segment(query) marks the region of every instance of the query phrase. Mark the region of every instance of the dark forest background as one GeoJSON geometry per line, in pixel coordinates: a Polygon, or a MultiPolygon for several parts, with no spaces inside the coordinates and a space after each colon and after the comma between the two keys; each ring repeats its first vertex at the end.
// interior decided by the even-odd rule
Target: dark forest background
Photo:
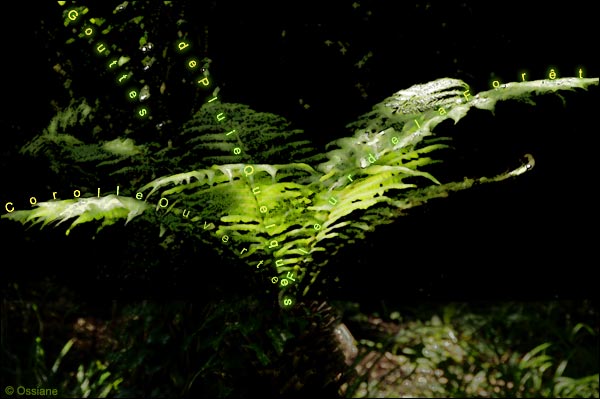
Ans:
{"type": "MultiPolygon", "coordinates": [[[[367,240],[345,248],[328,266],[341,282],[327,294],[332,301],[356,301],[366,310],[384,307],[440,306],[453,300],[474,303],[502,302],[551,303],[595,309],[596,282],[590,270],[598,261],[593,236],[596,206],[593,202],[597,124],[593,120],[598,103],[598,88],[580,91],[555,96],[538,97],[536,106],[518,103],[500,104],[495,113],[475,111],[456,126],[440,125],[438,133],[452,135],[457,149],[438,170],[441,177],[457,180],[465,176],[493,175],[517,166],[523,154],[532,153],[537,167],[519,178],[468,190],[429,203],[371,235],[367,240]]],[[[442,77],[460,78],[470,85],[472,93],[490,89],[492,80],[517,81],[525,70],[529,80],[546,78],[551,67],[560,77],[577,76],[580,67],[588,78],[598,76],[594,12],[584,3],[503,2],[492,7],[482,2],[401,2],[349,1],[335,7],[329,3],[281,2],[272,7],[251,2],[210,1],[184,5],[187,19],[197,27],[199,53],[211,59],[211,70],[223,101],[247,104],[255,110],[281,115],[309,134],[317,148],[350,132],[344,126],[396,91],[442,77]]],[[[220,269],[218,257],[207,253],[200,263],[130,275],[119,272],[117,265],[132,237],[125,228],[107,229],[91,240],[92,229],[82,228],[66,237],[62,228],[28,229],[16,223],[0,220],[0,288],[6,300],[15,300],[15,283],[24,298],[44,298],[43,292],[55,292],[47,298],[59,310],[63,301],[81,301],[91,317],[109,317],[111,300],[198,300],[194,281],[205,276],[206,268],[220,269]]],[[[57,2],[29,3],[12,2],[2,6],[0,44],[2,80],[0,125],[3,135],[0,145],[0,203],[25,201],[33,194],[50,198],[48,170],[19,155],[17,150],[47,126],[55,111],[52,102],[64,100],[63,81],[53,69],[57,50],[67,37],[57,2]]],[[[122,95],[122,89],[95,80],[93,69],[79,71],[81,90],[122,95]]],[[[181,90],[181,110],[200,104],[193,92],[181,90]]],[[[597,328],[597,312],[588,313],[597,328]]],[[[105,6],[89,4],[89,8],[100,9],[105,6]]]]}

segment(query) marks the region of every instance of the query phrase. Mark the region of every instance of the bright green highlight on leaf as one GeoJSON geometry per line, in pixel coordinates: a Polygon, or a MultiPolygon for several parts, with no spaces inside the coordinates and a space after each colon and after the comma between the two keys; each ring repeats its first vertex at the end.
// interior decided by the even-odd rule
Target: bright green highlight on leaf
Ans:
{"type": "Polygon", "coordinates": [[[130,156],[135,155],[141,153],[140,147],[137,147],[132,139],[121,139],[117,138],[117,139],[107,142],[105,142],[101,147],[106,151],[116,155],[123,156],[130,156]]]}

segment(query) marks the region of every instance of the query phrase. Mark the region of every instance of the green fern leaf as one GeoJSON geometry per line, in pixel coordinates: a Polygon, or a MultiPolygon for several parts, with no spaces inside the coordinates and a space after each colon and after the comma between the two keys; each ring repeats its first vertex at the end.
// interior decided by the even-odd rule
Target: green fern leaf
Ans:
{"type": "MultiPolygon", "coordinates": [[[[31,211],[17,211],[1,217],[17,221],[47,224],[76,217],[67,233],[76,225],[94,220],[104,220],[101,228],[120,219],[131,220],[152,208],[148,203],[155,201],[157,212],[162,208],[161,201],[169,203],[160,217],[161,235],[169,229],[190,231],[190,222],[213,220],[212,239],[196,231],[189,232],[199,241],[208,242],[226,237],[248,249],[241,259],[252,264],[264,264],[259,270],[268,280],[277,282],[282,295],[307,295],[329,259],[320,253],[334,254],[346,244],[362,238],[379,225],[393,222],[407,210],[433,199],[447,196],[450,192],[467,189],[477,184],[496,182],[520,175],[530,170],[536,162],[529,153],[520,167],[491,177],[466,178],[462,181],[443,182],[424,169],[440,160],[430,157],[449,146],[433,136],[435,126],[450,118],[456,123],[473,108],[493,111],[498,101],[515,99],[533,103],[530,96],[597,85],[599,79],[560,79],[506,84],[500,88],[472,95],[464,82],[454,79],[441,79],[400,91],[377,105],[349,127],[356,129],[353,136],[337,140],[329,145],[337,147],[323,154],[315,154],[304,159],[319,163],[314,168],[303,162],[263,163],[255,161],[275,156],[272,144],[282,145],[281,156],[311,154],[309,142],[300,138],[302,132],[290,129],[285,119],[270,114],[258,113],[240,104],[209,103],[185,126],[180,138],[185,145],[153,153],[172,168],[178,163],[198,165],[219,161],[187,172],[164,175],[142,186],[138,191],[145,194],[145,201],[114,196],[42,203],[31,211]],[[243,138],[244,147],[257,151],[252,157],[255,162],[249,164],[250,154],[243,154],[238,163],[229,163],[231,148],[240,144],[243,138]],[[181,216],[187,210],[195,215],[189,220],[181,216]],[[214,118],[215,114],[227,115],[223,123],[214,118]],[[211,154],[206,158],[190,159],[204,153],[211,154]],[[237,134],[223,134],[235,130],[237,134]]],[[[145,155],[132,142],[120,140],[113,143],[112,153],[128,158],[145,155]]],[[[231,258],[240,259],[239,249],[231,244],[231,258]]],[[[79,142],[67,138],[65,143],[77,146],[79,142]]]]}

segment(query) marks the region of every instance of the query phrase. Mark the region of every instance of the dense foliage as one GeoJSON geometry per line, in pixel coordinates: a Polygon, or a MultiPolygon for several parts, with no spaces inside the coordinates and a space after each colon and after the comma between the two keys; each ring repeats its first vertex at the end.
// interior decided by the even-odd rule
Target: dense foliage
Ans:
{"type": "Polygon", "coordinates": [[[54,387],[67,397],[168,397],[195,396],[226,397],[274,397],[326,393],[331,397],[397,397],[405,395],[435,397],[598,397],[598,314],[594,302],[569,301],[516,303],[450,303],[442,305],[427,304],[362,308],[358,303],[339,302],[332,308],[308,304],[298,312],[280,312],[251,297],[234,297],[202,304],[185,301],[110,301],[82,302],[69,291],[60,291],[51,284],[13,288],[3,303],[3,325],[11,326],[4,337],[12,350],[4,353],[3,374],[15,385],[54,387]],[[331,326],[341,321],[345,322],[353,333],[357,350],[346,364],[341,350],[331,335],[331,326]],[[24,289],[35,294],[28,299],[20,298],[24,289]]]}
{"type": "MultiPolygon", "coordinates": [[[[247,15],[257,4],[231,7],[224,2],[179,2],[118,1],[87,5],[72,1],[41,5],[37,42],[47,50],[35,67],[48,66],[55,79],[27,101],[27,110],[40,98],[47,99],[46,110],[17,122],[2,114],[0,125],[12,133],[2,151],[3,186],[20,191],[6,196],[16,210],[2,215],[2,243],[13,256],[2,264],[1,386],[56,388],[64,397],[368,397],[373,396],[598,397],[598,312],[595,300],[560,300],[516,301],[516,294],[541,295],[545,263],[519,256],[514,246],[530,239],[526,220],[490,244],[489,258],[510,252],[512,265],[494,266],[494,259],[476,259],[477,271],[462,271],[462,262],[477,248],[467,241],[451,246],[467,218],[458,210],[446,231],[413,211],[434,198],[466,199],[458,191],[493,187],[497,198],[512,183],[525,180],[539,158],[534,146],[505,144],[529,140],[555,143],[561,157],[556,170],[539,161],[551,177],[551,190],[543,199],[562,204],[564,175],[582,180],[589,161],[570,132],[587,119],[599,78],[541,76],[488,89],[461,68],[469,64],[492,70],[470,47],[459,61],[451,54],[464,44],[460,36],[448,42],[446,6],[417,3],[414,12],[397,14],[368,2],[354,2],[331,13],[346,25],[258,23],[247,15]],[[443,275],[471,273],[475,281],[463,283],[469,303],[422,301],[435,290],[459,295],[443,275]],[[472,142],[488,134],[492,124],[505,127],[500,140],[491,140],[496,160],[483,167],[460,152],[467,145],[479,160],[490,155],[472,142]],[[538,101],[564,100],[574,119],[527,113],[538,101]],[[507,302],[476,302],[473,290],[503,289],[507,302]],[[442,264],[438,284],[420,298],[406,300],[433,281],[435,258],[455,256],[442,264]],[[358,275],[356,284],[345,284],[353,299],[337,298],[341,278],[358,275]],[[239,32],[228,48],[214,49],[229,29],[239,32]],[[374,259],[374,252],[393,245],[394,259],[374,259]],[[444,55],[431,71],[408,66],[432,64],[437,53],[444,55]],[[536,277],[530,280],[509,268],[528,268],[536,277]],[[129,84],[117,84],[122,72],[128,74],[129,84]],[[306,41],[310,56],[296,49],[306,41]],[[543,131],[536,137],[523,130],[538,128],[543,131]],[[384,244],[374,245],[386,234],[392,236],[384,244]],[[264,76],[277,83],[262,87],[264,76]],[[276,40],[264,32],[274,29],[276,40]],[[422,282],[412,278],[420,270],[422,282]]],[[[466,36],[478,39],[481,26],[498,22],[462,16],[466,36]]],[[[486,46],[499,52],[494,32],[486,46]]],[[[569,268],[577,262],[577,253],[569,253],[569,268]]],[[[554,208],[550,222],[561,219],[554,208]]]]}

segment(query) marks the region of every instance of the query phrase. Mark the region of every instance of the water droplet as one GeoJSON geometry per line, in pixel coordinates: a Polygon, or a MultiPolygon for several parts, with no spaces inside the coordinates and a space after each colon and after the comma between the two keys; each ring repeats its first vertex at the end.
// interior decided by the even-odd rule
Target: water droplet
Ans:
{"type": "Polygon", "coordinates": [[[152,50],[154,46],[153,45],[151,42],[147,42],[147,43],[143,45],[140,49],[143,52],[147,52],[152,50]]]}

